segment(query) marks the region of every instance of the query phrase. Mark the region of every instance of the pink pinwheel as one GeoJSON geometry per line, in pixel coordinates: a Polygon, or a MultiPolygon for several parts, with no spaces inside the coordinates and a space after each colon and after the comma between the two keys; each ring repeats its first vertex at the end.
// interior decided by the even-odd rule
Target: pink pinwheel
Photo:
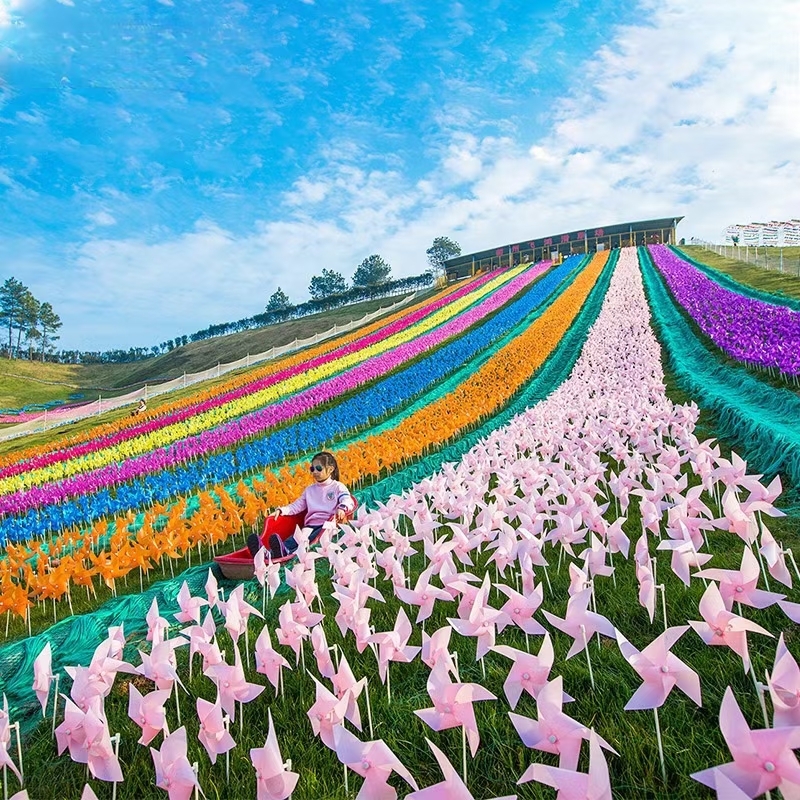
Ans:
{"type": "Polygon", "coordinates": [[[563,620],[546,611],[542,612],[550,624],[573,638],[574,642],[567,654],[568,659],[581,652],[595,633],[600,633],[611,638],[616,636],[615,628],[608,619],[601,615],[588,610],[591,597],[591,589],[585,589],[569,598],[566,615],[563,620]]]}
{"type": "MultiPolygon", "coordinates": [[[[474,800],[473,796],[469,791],[446,756],[426,736],[426,741],[433,752],[444,776],[444,781],[426,788],[408,794],[405,800],[474,800]]],[[[495,798],[492,800],[516,800],[516,794],[499,798],[495,798]]]]}
{"type": "Polygon", "coordinates": [[[356,680],[348,661],[342,653],[338,671],[332,676],[332,681],[336,695],[340,700],[347,694],[349,701],[345,716],[357,729],[361,730],[361,723],[360,710],[357,701],[367,684],[367,677],[356,680]]]}
{"type": "Polygon", "coordinates": [[[191,626],[182,630],[180,634],[189,638],[190,652],[190,664],[197,652],[202,653],[205,647],[210,644],[216,633],[216,624],[210,610],[203,621],[202,625],[197,625],[191,626]]]}
{"type": "Polygon", "coordinates": [[[688,538],[675,540],[669,539],[663,539],[657,546],[658,550],[668,550],[672,552],[671,563],[672,570],[686,586],[690,585],[691,576],[690,568],[700,568],[713,557],[708,553],[698,553],[692,540],[688,538]]]}
{"type": "Polygon", "coordinates": [[[245,601],[243,595],[245,585],[240,583],[231,593],[227,601],[218,603],[218,607],[225,617],[225,627],[235,644],[247,628],[250,614],[263,619],[261,612],[245,601]]]}
{"type": "MultiPolygon", "coordinates": [[[[10,718],[8,712],[8,706],[5,694],[3,694],[3,706],[0,712],[0,769],[7,767],[10,768],[20,782],[22,782],[22,778],[19,770],[13,761],[8,751],[11,737],[10,730],[10,718]]],[[[64,747],[60,747],[59,754],[63,751],[64,747]]],[[[78,738],[82,738],[82,729],[78,738]]],[[[78,714],[83,714],[78,709],[78,714]]],[[[84,758],[81,763],[86,763],[84,758]]]]}
{"type": "Polygon", "coordinates": [[[510,599],[500,608],[501,616],[497,620],[497,626],[498,632],[502,632],[507,625],[514,624],[527,634],[534,635],[543,635],[547,632],[537,621],[533,619],[533,615],[543,601],[543,590],[541,585],[525,596],[504,584],[495,584],[497,588],[510,599]]]}
{"type": "Polygon", "coordinates": [[[439,661],[443,661],[447,669],[455,675],[456,671],[453,658],[449,651],[449,644],[453,628],[449,626],[444,626],[429,636],[423,630],[422,637],[422,644],[421,659],[429,668],[433,669],[439,661]]]}
{"type": "Polygon", "coordinates": [[[142,729],[142,736],[137,742],[142,745],[148,745],[161,731],[168,732],[166,717],[166,712],[164,706],[170,696],[170,692],[165,690],[157,690],[142,696],[132,681],[129,685],[129,695],[128,716],[142,729]]]}
{"type": "MultiPolygon", "coordinates": [[[[506,645],[496,645],[491,650],[512,660],[513,664],[504,683],[504,691],[512,710],[515,708],[523,692],[527,692],[535,699],[546,684],[554,662],[554,652],[549,633],[545,632],[539,653],[535,656],[527,652],[516,649],[506,645]]],[[[568,703],[574,699],[565,693],[563,701],[568,703]]]]}
{"type": "Polygon", "coordinates": [[[521,776],[517,783],[522,783],[534,780],[552,787],[558,790],[557,800],[613,800],[607,765],[602,749],[602,739],[593,730],[588,734],[590,757],[588,774],[541,764],[533,764],[521,776]]]}
{"type": "Polygon", "coordinates": [[[472,703],[477,701],[496,700],[495,696],[481,685],[470,683],[453,683],[442,660],[430,673],[427,683],[428,693],[435,706],[413,712],[434,730],[439,731],[460,726],[464,727],[473,758],[481,741],[472,703]]]}
{"type": "Polygon", "coordinates": [[[299,774],[289,771],[291,767],[284,763],[280,751],[270,710],[268,710],[269,731],[264,747],[250,749],[250,758],[256,771],[257,783],[257,800],[287,800],[294,790],[299,778],[299,774]]]}
{"type": "Polygon", "coordinates": [[[379,674],[382,682],[386,681],[387,668],[390,661],[409,663],[419,654],[421,647],[406,645],[412,632],[411,624],[403,608],[400,607],[393,631],[374,633],[369,641],[378,645],[379,674]]]}
{"type": "MultiPolygon", "coordinates": [[[[69,699],[65,697],[64,721],[55,729],[55,733],[58,749],[58,754],[61,755],[65,749],[69,749],[71,759],[79,763],[87,763],[88,757],[86,742],[86,734],[84,727],[86,713],[77,706],[69,699]]],[[[98,697],[93,700],[96,708],[101,703],[101,699],[98,697]]]]}
{"type": "Polygon", "coordinates": [[[154,644],[160,643],[164,638],[165,633],[169,630],[169,622],[164,618],[160,616],[158,603],[156,598],[153,598],[150,608],[147,613],[146,618],[148,629],[146,640],[154,642],[154,644]]]}
{"type": "Polygon", "coordinates": [[[306,713],[311,723],[314,736],[318,735],[329,749],[336,749],[333,734],[333,728],[344,721],[349,702],[349,691],[345,693],[340,699],[335,696],[312,675],[311,677],[316,687],[316,701],[306,713]]]}
{"type": "Polygon", "coordinates": [[[209,609],[216,608],[219,601],[219,594],[220,592],[216,578],[211,569],[209,568],[207,580],[205,584],[205,588],[209,609]]]}
{"type": "Polygon", "coordinates": [[[770,573],[775,579],[790,588],[792,587],[792,578],[786,563],[783,550],[768,529],[766,525],[762,524],[761,541],[761,546],[759,549],[767,564],[770,573]]]}
{"type": "Polygon", "coordinates": [[[767,681],[773,706],[773,728],[800,726],[800,667],[785,645],[782,633],[778,642],[773,670],[767,681]]]}
{"type": "Polygon", "coordinates": [[[42,708],[43,717],[45,715],[49,697],[51,684],[54,677],[52,673],[52,656],[50,643],[48,641],[42,650],[35,660],[33,666],[34,674],[33,689],[36,694],[42,708]]]}
{"type": "Polygon", "coordinates": [[[420,574],[413,590],[400,586],[395,586],[395,595],[404,603],[419,606],[419,610],[415,622],[419,623],[430,617],[436,600],[452,601],[451,595],[445,590],[431,585],[430,580],[433,568],[429,567],[420,574]]]}
{"type": "Polygon", "coordinates": [[[262,629],[255,643],[255,649],[256,671],[266,676],[277,692],[279,686],[280,672],[283,667],[291,669],[288,661],[279,653],[272,648],[271,640],[268,627],[265,625],[262,629]]]}
{"type": "Polygon", "coordinates": [[[194,770],[187,757],[187,742],[186,729],[182,727],[165,737],[160,750],[149,748],[154,762],[156,777],[156,786],[166,791],[170,800],[190,800],[194,789],[199,787],[194,770]]]}
{"type": "Polygon", "coordinates": [[[290,647],[295,651],[297,663],[299,663],[302,640],[310,636],[310,631],[306,626],[297,622],[293,616],[293,611],[291,603],[287,601],[281,608],[279,614],[279,620],[280,624],[276,631],[277,638],[280,645],[290,647]]]}
{"type": "Polygon", "coordinates": [[[193,622],[200,625],[201,608],[208,605],[208,601],[204,598],[192,596],[188,586],[188,582],[184,581],[179,591],[177,598],[178,603],[181,610],[173,615],[178,622],[186,624],[193,622]]]}
{"type": "Polygon", "coordinates": [[[581,553],[581,557],[584,562],[585,569],[590,576],[609,576],[614,572],[614,568],[604,562],[608,551],[599,538],[593,533],[591,537],[590,547],[588,547],[581,553]]]}
{"type": "MultiPolygon", "coordinates": [[[[509,711],[509,716],[523,743],[530,748],[559,755],[559,769],[576,770],[579,758],[582,740],[590,738],[590,729],[565,714],[561,710],[564,696],[562,676],[558,676],[540,689],[537,698],[538,721],[509,711]]],[[[600,744],[612,752],[617,753],[606,741],[600,738],[600,744]]],[[[524,774],[520,781],[526,780],[524,774]]]]}
{"type": "Polygon", "coordinates": [[[155,683],[157,689],[171,691],[175,682],[182,685],[177,670],[177,663],[175,655],[175,649],[188,643],[186,639],[177,638],[172,640],[167,640],[154,645],[150,654],[138,651],[143,663],[137,668],[137,672],[155,683]]]}
{"type": "Polygon", "coordinates": [[[631,544],[631,540],[627,537],[622,529],[623,524],[627,521],[625,517],[618,517],[606,529],[606,540],[608,543],[608,549],[610,553],[622,553],[623,557],[627,558],[631,544]]]}
{"type": "Polygon", "coordinates": [[[691,626],[707,645],[716,646],[728,646],[742,658],[745,672],[749,671],[750,661],[747,643],[747,631],[772,636],[769,632],[754,622],[728,611],[718,588],[711,582],[700,600],[699,609],[704,621],[688,621],[691,626]]]}
{"type": "Polygon", "coordinates": [[[734,601],[760,609],[767,607],[781,600],[785,600],[785,595],[760,590],[756,588],[760,575],[760,571],[757,559],[749,547],[744,547],[743,555],[740,570],[730,570],[711,568],[695,573],[694,577],[700,577],[721,582],[719,588],[727,610],[731,611],[734,601]]]}
{"type": "Polygon", "coordinates": [[[459,633],[464,636],[473,636],[477,638],[476,653],[476,660],[480,660],[495,643],[496,631],[495,627],[499,619],[503,616],[502,612],[488,605],[488,599],[491,583],[488,573],[486,573],[481,587],[476,594],[467,619],[457,619],[447,618],[450,625],[459,633]]]}
{"type": "Polygon", "coordinates": [[[749,797],[754,798],[779,787],[785,797],[797,797],[797,787],[800,782],[800,764],[792,751],[800,746],[800,728],[794,727],[757,730],[750,729],[733,695],[731,688],[727,686],[720,710],[720,728],[733,758],[732,762],[695,773],[690,776],[703,784],[712,788],[716,787],[716,775],[721,773],[749,797]]]}
{"type": "Polygon", "coordinates": [[[224,754],[237,745],[228,730],[223,716],[219,693],[213,704],[201,698],[197,698],[196,705],[197,714],[200,724],[198,738],[208,754],[212,764],[216,763],[217,757],[224,754]]]}
{"type": "Polygon", "coordinates": [[[690,626],[674,626],[668,628],[644,649],[640,652],[617,630],[617,640],[619,648],[623,656],[643,680],[643,684],[637,690],[625,706],[625,710],[641,710],[661,707],[672,689],[676,686],[694,701],[698,706],[702,706],[700,681],[697,673],[669,651],[690,626]]]}
{"type": "Polygon", "coordinates": [[[573,562],[569,563],[569,570],[570,584],[568,590],[568,595],[571,596],[592,586],[587,573],[573,562]]]}
{"type": "Polygon", "coordinates": [[[414,789],[418,788],[416,781],[383,740],[362,742],[341,725],[337,725],[333,731],[336,756],[340,762],[364,778],[364,782],[355,800],[396,800],[397,791],[386,782],[394,770],[414,789]]]}
{"type": "Polygon", "coordinates": [[[321,675],[326,678],[332,678],[335,673],[335,669],[328,644],[322,626],[316,626],[311,633],[311,638],[313,653],[315,657],[318,669],[321,675]]]}
{"type": "Polygon", "coordinates": [[[298,563],[291,569],[286,569],[285,573],[287,585],[294,589],[298,599],[302,597],[308,606],[316,599],[320,597],[319,588],[317,584],[315,569],[312,567],[308,569],[304,568],[303,564],[298,563]]]}
{"type": "Polygon", "coordinates": [[[236,703],[244,704],[252,701],[262,693],[265,687],[247,682],[241,662],[238,646],[234,644],[234,664],[220,663],[210,667],[204,673],[216,684],[223,709],[234,722],[235,716],[236,703]]]}
{"type": "Polygon", "coordinates": [[[95,778],[110,782],[123,782],[123,776],[119,761],[114,752],[106,720],[91,708],[87,712],[83,723],[88,769],[95,778]]]}

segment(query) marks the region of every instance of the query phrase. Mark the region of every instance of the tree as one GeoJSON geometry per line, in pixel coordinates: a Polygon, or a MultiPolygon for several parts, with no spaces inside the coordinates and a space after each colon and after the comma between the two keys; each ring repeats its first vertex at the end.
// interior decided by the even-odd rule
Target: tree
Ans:
{"type": "Polygon", "coordinates": [[[19,354],[23,332],[27,336],[29,331],[36,328],[38,323],[41,304],[26,287],[17,321],[18,334],[17,343],[17,356],[19,354]]]}
{"type": "Polygon", "coordinates": [[[274,293],[270,296],[265,310],[268,313],[284,310],[292,307],[293,305],[288,296],[279,286],[274,293]]]}
{"type": "Polygon", "coordinates": [[[13,330],[19,325],[23,307],[25,302],[26,294],[30,294],[29,290],[19,281],[12,277],[6,280],[0,288],[0,324],[8,325],[8,357],[13,359],[13,330]]]}
{"type": "Polygon", "coordinates": [[[445,261],[461,254],[461,246],[455,241],[445,236],[434,238],[431,248],[426,249],[429,265],[436,271],[443,272],[445,267],[445,261]]]}
{"type": "Polygon", "coordinates": [[[309,292],[312,298],[316,300],[327,298],[332,295],[341,294],[347,291],[347,284],[342,274],[332,270],[322,269],[322,276],[313,276],[309,285],[309,292]]]}
{"type": "Polygon", "coordinates": [[[373,286],[383,283],[388,280],[391,270],[390,266],[379,254],[373,254],[363,260],[356,270],[353,279],[353,286],[373,286]]]}
{"type": "Polygon", "coordinates": [[[63,326],[59,316],[55,313],[50,303],[45,302],[41,304],[39,312],[39,327],[41,331],[41,353],[42,361],[44,361],[45,353],[52,347],[52,343],[61,338],[55,333],[63,326]]]}

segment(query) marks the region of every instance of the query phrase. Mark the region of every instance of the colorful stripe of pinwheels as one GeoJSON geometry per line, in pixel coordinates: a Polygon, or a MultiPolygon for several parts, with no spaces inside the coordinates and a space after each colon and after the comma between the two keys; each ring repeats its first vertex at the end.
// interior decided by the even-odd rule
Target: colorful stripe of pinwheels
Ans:
{"type": "MultiPolygon", "coordinates": [[[[413,340],[427,331],[435,330],[516,277],[523,268],[507,272],[431,314],[415,324],[386,337],[342,354],[333,353],[265,378],[236,393],[238,397],[225,400],[211,400],[194,407],[192,414],[166,425],[161,418],[147,423],[148,431],[120,443],[97,442],[93,451],[76,458],[51,464],[0,480],[0,494],[5,494],[119,463],[123,459],[129,459],[213,428],[289,395],[293,395],[312,384],[413,340]]],[[[532,279],[529,268],[523,274],[522,286],[517,282],[518,290],[532,279]]]]}
{"type": "Polygon", "coordinates": [[[162,405],[151,411],[142,419],[127,417],[93,427],[85,431],[25,449],[0,457],[0,477],[16,474],[93,451],[95,440],[102,440],[106,443],[117,443],[116,437],[121,432],[127,439],[152,429],[147,426],[153,422],[170,421],[170,416],[176,413],[178,421],[208,401],[216,401],[224,395],[242,396],[234,392],[247,392],[254,383],[288,368],[300,366],[321,355],[333,354],[360,342],[370,343],[393,334],[414,323],[451,301],[459,298],[497,277],[500,272],[496,271],[476,278],[463,285],[450,288],[439,293],[433,298],[397,312],[389,317],[377,321],[348,335],[287,356],[258,368],[230,378],[223,383],[194,393],[190,396],[162,405]],[[378,338],[372,339],[374,333],[378,338]]]}
{"type": "MultiPolygon", "coordinates": [[[[335,450],[338,461],[350,484],[373,479],[384,471],[397,468],[423,455],[428,449],[457,438],[481,420],[494,414],[518,392],[550,355],[574,321],[605,266],[608,253],[600,253],[528,327],[497,351],[482,367],[453,391],[419,410],[393,428],[335,450]]],[[[205,491],[200,498],[201,513],[188,520],[181,519],[181,500],[170,514],[171,523],[155,534],[155,519],[164,509],[148,512],[137,540],[128,545],[126,519],[118,520],[114,537],[108,548],[92,550],[91,544],[101,532],[97,529],[78,542],[78,551],[60,562],[56,582],[51,574],[41,574],[31,569],[26,557],[27,548],[8,547],[7,567],[0,561],[0,607],[24,616],[30,597],[61,597],[73,583],[83,585],[95,575],[102,575],[110,585],[130,571],[162,556],[176,557],[199,541],[219,541],[240,528],[248,513],[262,512],[266,504],[244,490],[245,511],[240,511],[221,487],[214,488],[219,504],[205,491]]],[[[253,489],[267,498],[270,505],[282,504],[300,493],[309,480],[306,469],[299,465],[264,474],[253,482],[253,489]]],[[[77,536],[71,532],[59,538],[59,543],[72,545],[77,536]]]]}
{"type": "Polygon", "coordinates": [[[664,245],[652,245],[650,249],[653,259],[675,298],[703,332],[726,354],[737,360],[762,367],[777,369],[788,375],[800,376],[800,313],[785,306],[768,303],[741,295],[723,287],[664,245]]]}
{"type": "MultiPolygon", "coordinates": [[[[10,517],[0,523],[0,535],[12,540],[28,539],[37,529],[57,530],[156,501],[224,481],[229,481],[239,474],[282,461],[289,455],[312,449],[379,416],[382,410],[396,408],[429,386],[435,386],[444,374],[467,362],[519,322],[555,291],[580,260],[576,257],[549,273],[519,300],[484,324],[396,376],[388,384],[384,381],[351,399],[342,407],[335,407],[321,414],[274,432],[268,437],[244,443],[233,452],[225,452],[176,465],[175,456],[162,451],[148,455],[144,465],[140,459],[90,475],[77,476],[54,486],[36,487],[14,498],[23,508],[6,508],[12,512],[27,512],[22,516],[10,517]],[[136,470],[144,467],[151,471],[161,471],[142,480],[132,481],[136,470]],[[82,495],[73,502],[61,502],[68,492],[82,495]],[[108,487],[109,482],[119,482],[113,497],[108,487]]],[[[206,442],[212,449],[222,449],[221,441],[206,442]]],[[[241,436],[248,436],[250,431],[240,431],[241,436]]],[[[1,499],[7,503],[11,495],[1,499]]]]}

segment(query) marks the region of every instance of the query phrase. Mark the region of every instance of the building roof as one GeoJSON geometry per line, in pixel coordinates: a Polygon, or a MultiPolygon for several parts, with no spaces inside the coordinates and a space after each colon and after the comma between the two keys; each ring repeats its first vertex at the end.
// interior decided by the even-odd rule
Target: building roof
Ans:
{"type": "Polygon", "coordinates": [[[679,223],[684,217],[680,216],[621,223],[608,226],[586,228],[505,245],[478,252],[461,255],[445,261],[446,268],[456,267],[478,260],[507,255],[512,252],[527,251],[537,248],[552,246],[591,239],[642,231],[649,230],[671,228],[679,223]]]}

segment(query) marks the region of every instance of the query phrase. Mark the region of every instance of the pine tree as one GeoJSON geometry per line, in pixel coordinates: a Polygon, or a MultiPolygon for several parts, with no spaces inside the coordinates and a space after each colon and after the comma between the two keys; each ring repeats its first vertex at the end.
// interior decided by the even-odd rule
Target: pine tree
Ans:
{"type": "Polygon", "coordinates": [[[389,278],[391,271],[390,265],[378,254],[373,254],[362,261],[354,274],[353,281],[353,286],[373,286],[383,283],[389,278]]]}
{"type": "Polygon", "coordinates": [[[426,249],[429,265],[436,271],[444,272],[445,261],[461,254],[461,246],[455,241],[445,236],[434,238],[431,248],[426,249]]]}
{"type": "Polygon", "coordinates": [[[280,311],[293,307],[293,305],[288,296],[279,286],[274,293],[270,296],[265,310],[268,313],[280,311]]]}
{"type": "Polygon", "coordinates": [[[316,300],[323,299],[332,295],[341,294],[347,291],[347,282],[341,273],[323,268],[321,276],[313,276],[309,286],[309,292],[312,298],[316,300]]]}

